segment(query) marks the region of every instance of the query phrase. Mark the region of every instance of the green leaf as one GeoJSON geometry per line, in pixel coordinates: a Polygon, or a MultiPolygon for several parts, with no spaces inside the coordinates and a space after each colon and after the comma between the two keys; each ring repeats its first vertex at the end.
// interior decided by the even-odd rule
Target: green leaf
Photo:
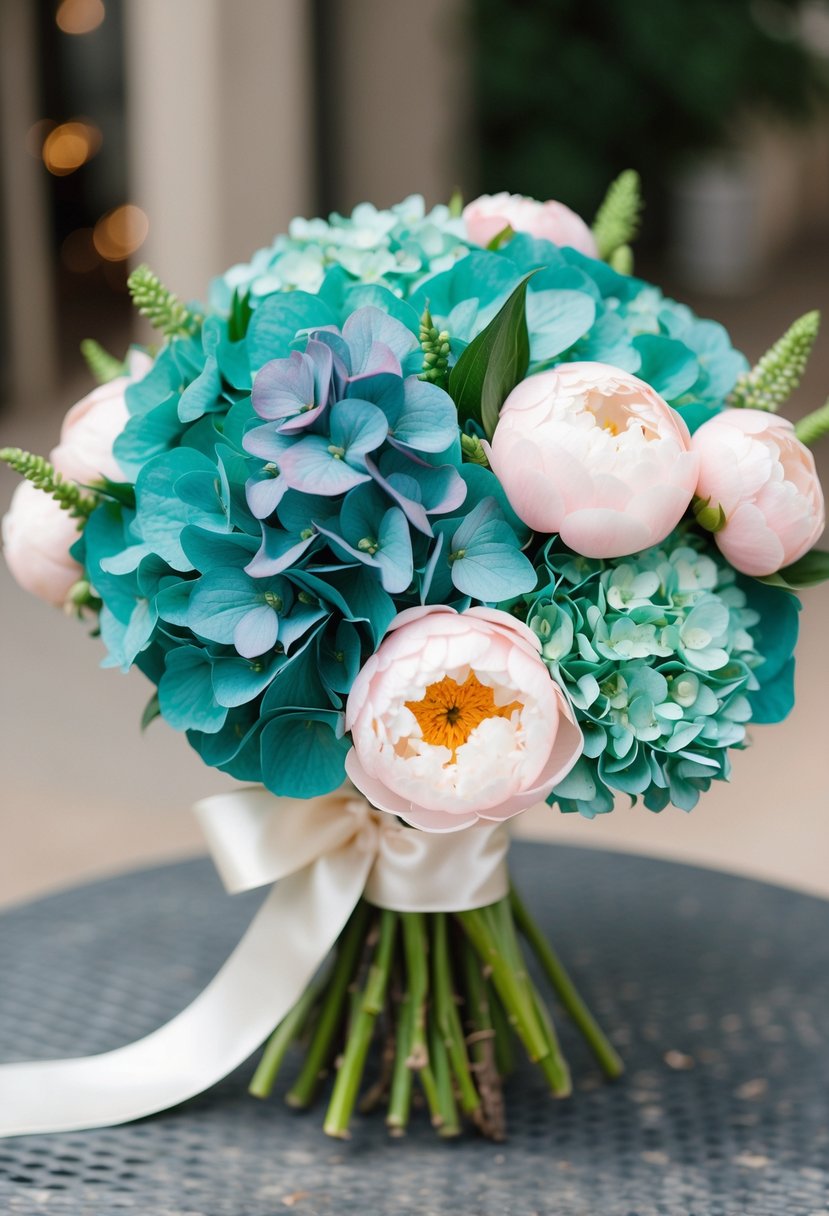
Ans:
{"type": "Polygon", "coordinates": [[[237,288],[233,295],[230,312],[228,319],[228,338],[230,342],[239,342],[245,338],[250,320],[253,314],[253,310],[250,304],[249,292],[240,293],[237,288]]]}
{"type": "Polygon", "coordinates": [[[797,561],[775,573],[758,579],[759,582],[793,591],[817,585],[829,580],[829,552],[817,549],[813,549],[797,561]]]}
{"type": "Polygon", "coordinates": [[[488,438],[494,434],[501,407],[511,391],[525,376],[529,363],[530,349],[525,307],[528,283],[535,271],[522,280],[490,323],[465,349],[450,373],[448,390],[456,405],[461,425],[470,420],[481,424],[488,438]]]}
{"type": "Polygon", "coordinates": [[[142,732],[145,731],[153,720],[160,716],[161,712],[158,694],[154,693],[150,698],[146,705],[142,715],[140,726],[142,732]]]}
{"type": "Polygon", "coordinates": [[[795,433],[798,440],[809,447],[829,432],[829,400],[824,405],[801,419],[795,426],[795,433]]]}
{"type": "Polygon", "coordinates": [[[504,228],[497,233],[488,243],[485,248],[489,251],[497,251],[514,237],[516,231],[508,223],[504,228]]]}
{"type": "Polygon", "coordinates": [[[103,477],[96,485],[95,489],[99,496],[108,498],[129,509],[135,509],[135,488],[132,482],[115,482],[103,477]]]}
{"type": "Polygon", "coordinates": [[[127,366],[123,360],[119,360],[108,352],[94,339],[84,339],[80,344],[80,349],[90,371],[99,384],[107,383],[127,373],[127,366]]]}

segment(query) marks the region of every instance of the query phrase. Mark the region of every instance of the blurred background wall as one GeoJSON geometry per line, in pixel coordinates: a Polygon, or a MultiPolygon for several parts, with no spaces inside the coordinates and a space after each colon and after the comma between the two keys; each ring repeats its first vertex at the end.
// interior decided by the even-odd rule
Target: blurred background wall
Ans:
{"type": "MultiPolygon", "coordinates": [[[[829,305],[829,5],[822,0],[487,0],[118,0],[3,0],[0,6],[0,440],[48,452],[65,409],[90,387],[77,344],[91,334],[119,353],[137,334],[124,285],[130,265],[145,260],[182,297],[199,298],[211,276],[265,244],[295,215],[348,209],[366,197],[382,206],[419,191],[431,202],[505,188],[563,200],[591,219],[610,178],[629,165],[641,171],[648,205],[636,270],[730,329],[736,344],[753,360],[803,311],[829,305]]],[[[3,774],[0,902],[112,868],[200,849],[188,804],[224,783],[160,724],[141,737],[136,726],[147,694],[141,678],[95,669],[100,647],[77,626],[20,593],[0,567],[0,762],[3,774]]],[[[783,728],[758,728],[755,748],[737,758],[734,784],[714,791],[692,815],[624,808],[591,824],[547,813],[524,818],[521,828],[567,841],[640,849],[760,874],[829,894],[829,774],[823,741],[828,665],[823,641],[829,594],[820,590],[805,597],[798,707],[783,728]]],[[[829,338],[825,336],[791,408],[793,417],[815,407],[829,393],[829,338]]],[[[6,504],[14,479],[0,470],[0,509],[6,504]]],[[[829,452],[822,452],[824,484],[829,485],[829,452]]]]}

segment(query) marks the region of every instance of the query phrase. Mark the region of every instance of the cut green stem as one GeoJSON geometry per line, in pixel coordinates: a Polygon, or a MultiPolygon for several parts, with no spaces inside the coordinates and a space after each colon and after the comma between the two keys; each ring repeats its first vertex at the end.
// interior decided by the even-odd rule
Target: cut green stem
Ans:
{"type": "Polygon", "coordinates": [[[413,912],[400,914],[403,932],[406,967],[411,1005],[412,1027],[407,1065],[409,1069],[416,1071],[430,1112],[431,1121],[435,1127],[440,1127],[443,1119],[439,1092],[431,1063],[427,1034],[428,965],[429,945],[425,914],[413,912]]]}
{"type": "Polygon", "coordinates": [[[514,1071],[515,1065],[514,1042],[514,1029],[509,1021],[499,996],[491,980],[486,980],[486,987],[489,1010],[492,1020],[495,1037],[495,1055],[496,1065],[499,1075],[503,1078],[507,1077],[514,1071]]]}
{"type": "Polygon", "coordinates": [[[398,918],[397,913],[383,909],[380,915],[380,935],[375,956],[370,965],[368,976],[356,1015],[350,1028],[342,1061],[337,1076],[324,1123],[324,1133],[337,1138],[347,1138],[349,1124],[360,1087],[368,1051],[373,1036],[377,1015],[382,1012],[392,963],[398,918]]]}
{"type": "Polygon", "coordinates": [[[565,1010],[580,1030],[605,1075],[610,1079],[618,1078],[624,1071],[624,1065],[620,1057],[601,1029],[544,935],[531,916],[514,887],[509,896],[516,923],[532,949],[565,1010]]]}
{"type": "Polygon", "coordinates": [[[268,1041],[262,1056],[249,1085],[249,1092],[252,1096],[264,1099],[270,1095],[287,1051],[291,1044],[301,1033],[324,985],[324,981],[309,984],[304,993],[275,1030],[268,1041]]]}
{"type": "Polygon", "coordinates": [[[431,1059],[436,1089],[435,1098],[438,1116],[432,1120],[442,1138],[447,1138],[459,1135],[461,1129],[452,1081],[452,1075],[449,1056],[441,1035],[436,1019],[432,1017],[429,1038],[431,1059]]]}
{"type": "Polygon", "coordinates": [[[395,1136],[401,1136],[405,1133],[410,1113],[413,1084],[413,1071],[409,1064],[413,1026],[413,1007],[408,991],[399,1003],[397,1011],[396,1042],[396,1051],[390,1091],[386,1122],[391,1134],[395,1136]]]}
{"type": "MultiPolygon", "coordinates": [[[[488,988],[483,976],[481,962],[468,940],[464,938],[461,949],[466,995],[466,1023],[469,1031],[467,1041],[477,1088],[481,1099],[481,1114],[480,1127],[483,1133],[493,1140],[500,1141],[506,1137],[506,1120],[502,1085],[496,1058],[496,1034],[492,1021],[488,988]]],[[[512,1030],[504,1018],[503,1031],[511,1039],[512,1030]]]]}
{"type": "Polygon", "coordinates": [[[539,1023],[522,976],[507,957],[496,933],[496,922],[492,911],[498,905],[492,905],[488,908],[460,912],[456,915],[485,964],[489,967],[493,983],[503,1003],[507,1017],[524,1043],[531,1060],[538,1061],[548,1052],[547,1040],[539,1023]]]}
{"type": "Polygon", "coordinates": [[[518,938],[509,899],[505,898],[487,910],[499,944],[526,1002],[533,1014],[534,1024],[544,1041],[544,1050],[539,1053],[536,1061],[546,1077],[552,1093],[557,1097],[568,1097],[572,1090],[569,1070],[560,1050],[550,1014],[530,979],[518,938]]]}
{"type": "Polygon", "coordinates": [[[400,913],[402,924],[409,994],[412,1006],[412,1032],[409,1057],[409,1067],[419,1069],[428,1063],[428,1048],[426,1038],[426,1002],[428,994],[428,941],[424,914],[418,912],[400,913]]]}
{"type": "Polygon", "coordinates": [[[530,983],[534,1006],[548,1042],[548,1053],[541,1062],[554,1095],[559,1098],[569,1097],[572,1093],[572,1081],[569,1067],[560,1047],[551,1014],[542,997],[535,987],[530,983]]]}
{"type": "Polygon", "coordinates": [[[313,1032],[301,1070],[286,1097],[286,1103],[295,1108],[305,1108],[311,1104],[332,1057],[337,1035],[342,1025],[344,1008],[349,986],[354,976],[365,939],[370,911],[369,905],[362,900],[358,905],[341,937],[330,981],[324,994],[318,1020],[313,1032]]]}
{"type": "Polygon", "coordinates": [[[449,950],[448,927],[446,913],[435,913],[432,918],[433,930],[433,977],[436,1026],[445,1046],[458,1088],[461,1107],[466,1114],[473,1115],[480,1110],[481,1101],[472,1077],[461,1022],[453,989],[452,968],[449,950]]]}

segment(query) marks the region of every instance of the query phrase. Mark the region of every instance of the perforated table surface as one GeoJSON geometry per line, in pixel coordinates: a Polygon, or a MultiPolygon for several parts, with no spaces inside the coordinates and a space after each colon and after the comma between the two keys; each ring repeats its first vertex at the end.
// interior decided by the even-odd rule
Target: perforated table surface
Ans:
{"type": "MultiPolygon", "coordinates": [[[[586,850],[519,844],[513,850],[513,871],[518,885],[627,1060],[628,1076],[614,1085],[603,1084],[584,1045],[562,1016],[561,1034],[576,1080],[574,1097],[558,1104],[549,1099],[533,1070],[521,1067],[509,1084],[510,1140],[495,1146],[469,1135],[451,1143],[437,1140],[421,1112],[404,1140],[388,1140],[381,1116],[357,1118],[350,1142],[331,1142],[321,1131],[322,1110],[296,1116],[277,1097],[264,1104],[246,1095],[250,1064],[209,1093],[161,1116],[110,1130],[0,1141],[0,1212],[162,1216],[269,1216],[292,1209],[305,1216],[415,1216],[829,1216],[829,903],[747,880],[662,862],[586,850]]],[[[0,915],[0,1060],[84,1054],[108,1049],[139,1037],[173,1015],[200,990],[239,940],[261,897],[226,897],[208,861],[198,861],[130,874],[42,900],[0,915]]]]}

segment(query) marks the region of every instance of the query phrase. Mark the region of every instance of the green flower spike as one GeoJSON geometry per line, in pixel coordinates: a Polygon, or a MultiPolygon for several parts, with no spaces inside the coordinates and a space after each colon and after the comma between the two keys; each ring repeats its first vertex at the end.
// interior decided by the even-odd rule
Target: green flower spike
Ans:
{"type": "Polygon", "coordinates": [[[489,463],[481,440],[476,436],[468,435],[462,433],[460,437],[462,455],[464,461],[481,466],[485,468],[489,468],[489,463]]]}
{"type": "Polygon", "coordinates": [[[200,315],[191,312],[174,293],[164,286],[147,265],[141,265],[130,274],[127,285],[138,313],[149,320],[152,326],[160,331],[168,338],[193,336],[199,332],[203,319],[200,315]]]}
{"type": "Polygon", "coordinates": [[[420,323],[420,342],[424,355],[423,371],[419,374],[419,379],[434,383],[443,389],[448,372],[450,348],[449,335],[447,331],[439,331],[434,324],[428,305],[424,310],[420,323]]]}
{"type": "Polygon", "coordinates": [[[17,448],[2,448],[0,452],[0,460],[8,465],[38,488],[53,497],[63,509],[68,511],[72,517],[84,520],[88,518],[97,506],[97,500],[92,494],[86,493],[75,483],[64,479],[46,459],[17,448]]]}
{"type": "Polygon", "coordinates": [[[626,244],[619,246],[610,256],[609,263],[612,269],[621,274],[627,275],[631,275],[634,269],[633,252],[630,245],[626,244]]]}
{"type": "MultiPolygon", "coordinates": [[[[625,170],[612,182],[594,220],[592,231],[597,243],[600,257],[609,262],[623,246],[628,246],[638,232],[642,206],[639,175],[633,170],[625,170]]],[[[632,266],[632,257],[628,250],[627,259],[632,266]]],[[[629,273],[625,268],[613,265],[624,273],[629,273]]]]}
{"type": "Polygon", "coordinates": [[[795,432],[798,439],[807,446],[811,446],[824,435],[829,433],[829,399],[825,404],[802,419],[795,425],[795,432]]]}
{"type": "Polygon", "coordinates": [[[814,310],[796,320],[763,356],[753,368],[738,379],[728,401],[729,407],[750,408],[774,412],[787,401],[799,384],[818,333],[820,318],[820,311],[814,310]]]}
{"type": "Polygon", "coordinates": [[[84,339],[80,345],[80,350],[93,376],[99,384],[107,383],[126,373],[126,367],[124,362],[117,359],[108,352],[97,342],[93,339],[84,339]]]}

